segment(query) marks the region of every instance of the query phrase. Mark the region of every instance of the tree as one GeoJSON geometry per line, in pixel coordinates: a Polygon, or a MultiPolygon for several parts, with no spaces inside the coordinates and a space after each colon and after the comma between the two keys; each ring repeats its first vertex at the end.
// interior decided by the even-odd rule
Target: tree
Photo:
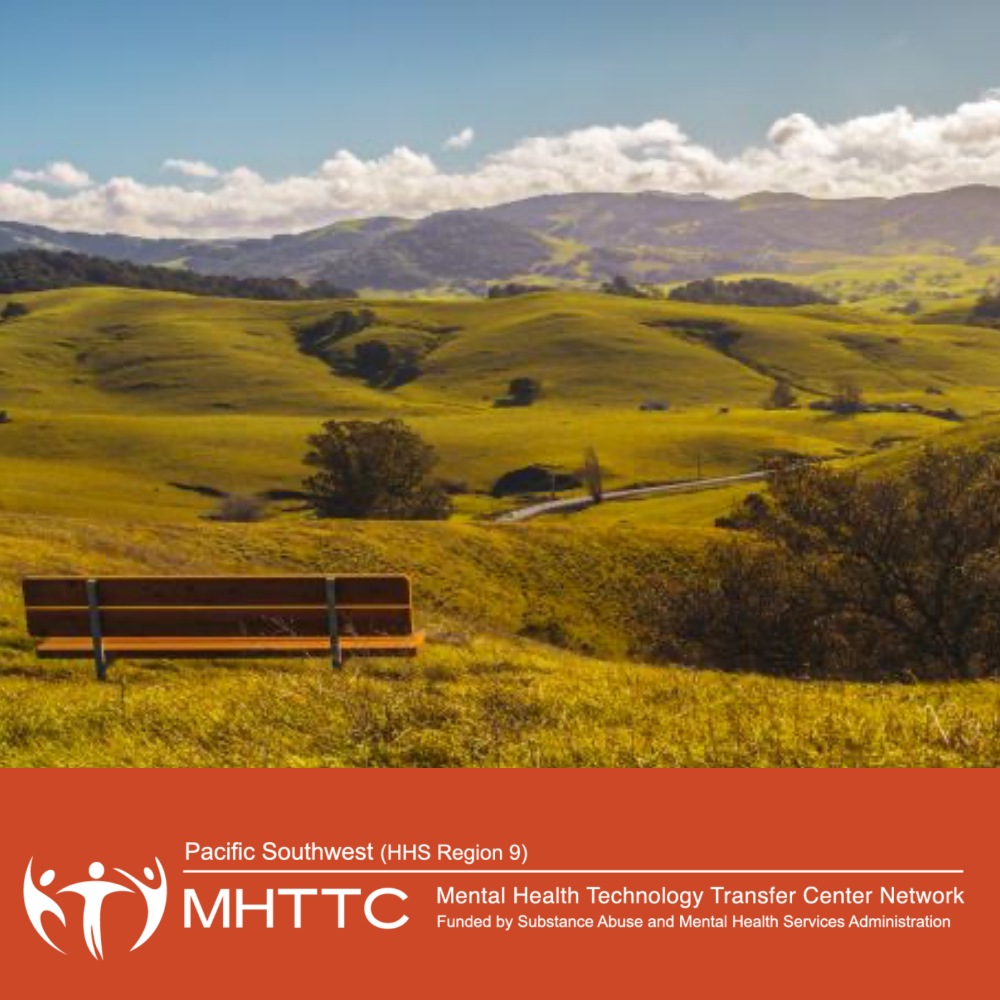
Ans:
{"type": "Polygon", "coordinates": [[[597,452],[592,446],[588,446],[584,453],[584,461],[579,475],[595,504],[603,501],[603,469],[597,452]]]}
{"type": "Polygon", "coordinates": [[[790,383],[783,379],[778,379],[775,384],[769,397],[767,404],[771,409],[786,409],[795,405],[797,401],[797,397],[790,383]]]}
{"type": "Polygon", "coordinates": [[[327,316],[297,328],[296,335],[300,348],[304,353],[322,357],[327,349],[341,340],[364,331],[377,321],[374,312],[365,308],[356,312],[351,310],[338,310],[327,316]]]}
{"type": "Polygon", "coordinates": [[[356,344],[354,348],[354,367],[357,374],[366,379],[370,384],[377,385],[385,380],[391,369],[393,359],[391,350],[387,344],[379,340],[372,340],[356,344]]]}
{"type": "Polygon", "coordinates": [[[269,300],[295,300],[345,298],[357,298],[357,292],[325,282],[306,286],[290,278],[239,278],[195,273],[187,270],[117,261],[74,253],[39,250],[21,250],[0,254],[0,294],[16,293],[95,285],[181,292],[189,294],[269,300]]]}
{"type": "Polygon", "coordinates": [[[757,502],[751,519],[760,539],[752,544],[742,540],[711,549],[701,572],[666,601],[662,652],[694,656],[719,667],[798,675],[886,678],[968,678],[1000,674],[1000,455],[984,451],[927,449],[903,472],[877,479],[817,465],[788,467],[774,475],[764,509],[757,502]]]}
{"type": "Polygon", "coordinates": [[[419,377],[421,373],[416,352],[411,349],[392,347],[380,340],[373,340],[355,344],[353,352],[353,362],[348,366],[342,366],[334,359],[331,366],[337,371],[362,377],[374,388],[393,389],[412,381],[419,377]]]}
{"type": "Polygon", "coordinates": [[[650,298],[649,293],[632,284],[627,278],[622,275],[616,275],[609,281],[602,283],[601,287],[601,291],[605,294],[636,298],[650,298]]]}
{"type": "Polygon", "coordinates": [[[322,432],[308,437],[309,449],[304,462],[318,471],[304,483],[312,505],[319,517],[444,520],[452,513],[452,502],[441,485],[429,477],[438,460],[435,450],[400,420],[390,419],[379,422],[332,420],[323,425],[322,432]]]}
{"type": "Polygon", "coordinates": [[[708,277],[671,289],[668,297],[673,300],[696,303],[761,307],[795,307],[808,305],[831,304],[832,300],[813,289],[803,285],[769,279],[746,279],[734,281],[720,281],[708,277]]]}
{"type": "Polygon", "coordinates": [[[851,380],[845,379],[837,384],[831,402],[831,408],[838,413],[847,415],[859,413],[863,406],[863,393],[861,388],[851,380]]]}
{"type": "Polygon", "coordinates": [[[989,286],[984,291],[971,312],[970,319],[974,322],[993,324],[1000,320],[1000,291],[994,286],[989,286]]]}
{"type": "Polygon", "coordinates": [[[504,284],[498,284],[490,286],[487,291],[487,298],[492,299],[506,298],[551,291],[552,289],[546,286],[511,282],[504,284]]]}
{"type": "Polygon", "coordinates": [[[2,311],[0,311],[0,321],[6,321],[26,316],[29,312],[28,307],[22,303],[11,300],[6,303],[2,311]]]}
{"type": "Polygon", "coordinates": [[[511,380],[508,389],[508,397],[517,406],[528,406],[535,402],[542,394],[542,385],[538,380],[530,377],[519,377],[511,380]]]}

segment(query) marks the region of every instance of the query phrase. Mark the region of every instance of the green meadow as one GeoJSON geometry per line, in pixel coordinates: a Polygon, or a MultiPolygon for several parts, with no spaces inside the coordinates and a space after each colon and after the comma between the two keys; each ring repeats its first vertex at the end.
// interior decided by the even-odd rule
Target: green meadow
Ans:
{"type": "Polygon", "coordinates": [[[172,484],[238,492],[297,489],[306,437],[326,419],[404,417],[440,450],[442,474],[482,493],[504,472],[535,462],[573,471],[587,446],[598,449],[610,486],[749,471],[770,454],[790,452],[828,457],[863,453],[875,445],[935,435],[949,426],[938,418],[883,413],[848,418],[802,409],[772,412],[762,405],[778,377],[794,385],[803,403],[829,395],[844,380],[863,387],[869,400],[950,407],[969,417],[1000,408],[1000,335],[989,329],[908,321],[889,314],[837,308],[786,310],[721,308],[580,294],[547,293],[500,301],[377,302],[376,325],[337,344],[339,354],[348,358],[357,343],[375,338],[410,349],[419,359],[420,377],[393,391],[375,389],[298,350],[293,330],[353,303],[263,303],[91,288],[23,296],[31,315],[0,325],[0,404],[13,418],[0,432],[4,479],[0,509],[165,520],[196,518],[210,506],[203,496],[172,484]],[[545,395],[532,407],[498,407],[511,377],[540,379],[545,395]],[[668,403],[669,412],[639,412],[645,401],[668,403]],[[726,331],[725,344],[713,342],[713,328],[726,331]]]}
{"type": "Polygon", "coordinates": [[[1000,760],[1000,699],[997,684],[874,685],[787,681],[650,663],[645,633],[650,581],[689,574],[705,541],[723,536],[713,522],[750,490],[745,486],[618,503],[514,526],[491,523],[490,516],[521,501],[488,496],[498,476],[534,463],[575,471],[587,446],[597,449],[610,487],[748,472],[787,452],[876,467],[903,460],[920,441],[992,441],[1000,408],[1000,331],[966,325],[958,307],[904,316],[874,295],[855,305],[788,310],[727,308],[556,291],[509,299],[267,303],[106,289],[82,289],[16,296],[31,312],[0,327],[0,455],[0,763],[9,766],[898,766],[996,765],[1000,760]],[[27,573],[242,573],[409,571],[428,648],[413,662],[354,661],[337,674],[322,662],[115,664],[106,686],[92,681],[86,664],[38,664],[24,631],[17,581],[27,573]],[[441,475],[457,485],[457,516],[445,524],[314,521],[294,499],[276,499],[260,524],[220,524],[209,519],[217,503],[205,490],[247,494],[300,489],[306,437],[330,418],[382,419],[402,417],[439,450],[441,475]],[[349,373],[354,347],[375,338],[414,359],[419,375],[395,389],[377,389],[349,373]],[[338,340],[324,359],[300,351],[295,332],[340,310],[373,309],[374,325],[338,340]],[[840,416],[807,408],[846,382],[861,387],[868,402],[957,410],[961,424],[911,411],[840,416]],[[539,379],[544,394],[529,407],[500,406],[512,377],[539,379]],[[777,378],[792,384],[802,405],[783,411],[764,406],[777,378]],[[639,410],[649,400],[668,405],[665,413],[639,410]]]}

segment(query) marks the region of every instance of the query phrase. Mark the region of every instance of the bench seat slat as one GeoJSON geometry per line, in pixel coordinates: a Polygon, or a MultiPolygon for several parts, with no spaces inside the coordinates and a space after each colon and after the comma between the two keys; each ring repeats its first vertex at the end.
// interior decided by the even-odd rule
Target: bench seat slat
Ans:
{"type": "MultiPolygon", "coordinates": [[[[195,638],[173,637],[137,637],[133,638],[113,638],[105,641],[105,651],[109,658],[179,658],[210,659],[217,657],[249,659],[306,656],[327,657],[330,650],[329,639],[296,637],[286,638],[195,638]]],[[[424,643],[424,633],[420,631],[404,636],[343,636],[341,645],[353,655],[413,656],[424,643]]],[[[37,647],[37,655],[44,659],[83,659],[92,657],[92,645],[88,639],[45,639],[37,647]]]]}
{"type": "MultiPolygon", "coordinates": [[[[107,608],[100,608],[101,627],[104,638],[145,636],[232,637],[254,636],[287,637],[328,637],[329,621],[326,607],[286,608],[171,607],[107,608]]],[[[407,635],[413,630],[409,607],[358,610],[337,608],[339,630],[344,635],[407,635]]],[[[30,634],[42,638],[90,637],[90,615],[86,608],[28,608],[27,619],[30,634]]]]}
{"type": "MultiPolygon", "coordinates": [[[[326,605],[326,588],[324,576],[303,576],[197,577],[103,577],[99,578],[100,606],[226,606],[326,605]]],[[[409,579],[402,575],[337,575],[338,604],[411,604],[411,589],[409,579]]],[[[85,578],[63,577],[28,577],[23,584],[25,604],[34,607],[87,606],[85,578]]]]}

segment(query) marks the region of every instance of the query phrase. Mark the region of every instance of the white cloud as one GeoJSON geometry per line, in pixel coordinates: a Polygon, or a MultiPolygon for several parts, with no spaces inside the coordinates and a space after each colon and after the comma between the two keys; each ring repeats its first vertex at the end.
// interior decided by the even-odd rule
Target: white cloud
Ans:
{"type": "Polygon", "coordinates": [[[169,158],[162,163],[163,169],[176,172],[188,177],[204,179],[213,179],[219,177],[221,173],[216,167],[202,160],[192,160],[180,158],[169,158]]]}
{"type": "Polygon", "coordinates": [[[10,176],[11,181],[20,184],[38,184],[47,186],[77,189],[89,187],[93,182],[88,174],[71,163],[64,161],[56,161],[39,170],[15,169],[10,176]]]}
{"type": "Polygon", "coordinates": [[[70,164],[52,164],[43,171],[18,171],[0,185],[0,218],[92,231],[117,231],[142,235],[261,235],[312,228],[340,218],[382,214],[416,217],[443,209],[477,207],[546,193],[656,190],[732,197],[763,190],[793,191],[820,197],[887,196],[975,183],[1000,184],[1000,92],[993,91],[942,115],[918,115],[903,107],[831,124],[818,122],[801,111],[777,119],[762,142],[727,157],[691,139],[672,121],[656,120],[637,126],[593,126],[558,135],[526,138],[462,171],[446,171],[428,155],[402,146],[370,160],[341,149],[309,173],[270,180],[245,165],[224,173],[200,161],[174,160],[166,164],[180,175],[176,183],[149,183],[121,176],[96,184],[70,164]],[[212,178],[211,186],[188,182],[212,178]]]}
{"type": "Polygon", "coordinates": [[[448,138],[443,144],[443,148],[447,150],[464,150],[471,146],[475,139],[476,135],[475,130],[471,127],[465,127],[457,133],[448,138]]]}

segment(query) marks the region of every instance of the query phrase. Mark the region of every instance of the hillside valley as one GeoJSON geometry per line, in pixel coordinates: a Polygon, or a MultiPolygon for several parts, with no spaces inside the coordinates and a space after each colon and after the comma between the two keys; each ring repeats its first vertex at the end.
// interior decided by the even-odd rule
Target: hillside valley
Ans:
{"type": "Polygon", "coordinates": [[[955,424],[932,414],[951,410],[961,419],[1000,410],[1000,334],[990,328],[823,306],[787,310],[710,306],[576,293],[545,293],[491,301],[331,301],[268,303],[113,289],[72,289],[18,296],[28,315],[0,323],[0,406],[10,418],[0,429],[3,475],[0,508],[20,510],[123,514],[161,520],[207,512],[212,497],[175,484],[225,492],[293,492],[301,487],[305,438],[329,417],[404,418],[441,453],[440,473],[460,486],[458,505],[471,516],[496,508],[488,493],[501,475],[533,464],[573,473],[587,447],[597,448],[611,486],[750,471],[775,454],[849,456],[950,430],[955,424]],[[849,417],[813,408],[849,382],[882,410],[849,417]],[[505,406],[509,382],[519,376],[538,380],[543,395],[531,406],[505,406]],[[766,403],[778,380],[793,386],[799,405],[775,410],[766,403]],[[387,367],[371,373],[357,366],[376,343],[387,367]],[[330,327],[335,331],[304,343],[305,331],[330,327]],[[369,318],[337,332],[344,316],[369,318]]]}
{"type": "Polygon", "coordinates": [[[717,306],[560,290],[495,299],[345,299],[275,302],[105,287],[0,295],[0,628],[0,744],[4,764],[151,765],[672,766],[962,764],[996,762],[996,685],[986,679],[962,686],[808,682],[650,664],[658,585],[695,579],[704,552],[728,534],[714,525],[757,485],[612,504],[515,526],[495,523],[495,516],[540,495],[493,495],[499,479],[524,468],[549,470],[571,481],[589,448],[599,455],[608,487],[744,473],[788,455],[877,471],[901,467],[927,440],[992,450],[1000,439],[1000,332],[968,323],[971,298],[912,316],[842,304],[775,308],[717,306]],[[359,662],[337,676],[316,662],[249,665],[122,664],[96,695],[86,667],[36,663],[24,630],[18,583],[24,574],[392,571],[412,573],[428,646],[415,665],[359,662]],[[449,523],[317,521],[302,502],[306,439],[330,418],[379,420],[397,416],[435,447],[457,511],[449,523]],[[226,496],[257,496],[262,520],[227,524],[215,520],[226,496]],[[863,394],[865,410],[843,415],[826,408],[847,383],[863,394]],[[541,393],[528,405],[511,405],[510,382],[520,376],[537,380],[541,393]],[[794,403],[777,409],[770,402],[779,381],[792,388],[794,403]]]}

